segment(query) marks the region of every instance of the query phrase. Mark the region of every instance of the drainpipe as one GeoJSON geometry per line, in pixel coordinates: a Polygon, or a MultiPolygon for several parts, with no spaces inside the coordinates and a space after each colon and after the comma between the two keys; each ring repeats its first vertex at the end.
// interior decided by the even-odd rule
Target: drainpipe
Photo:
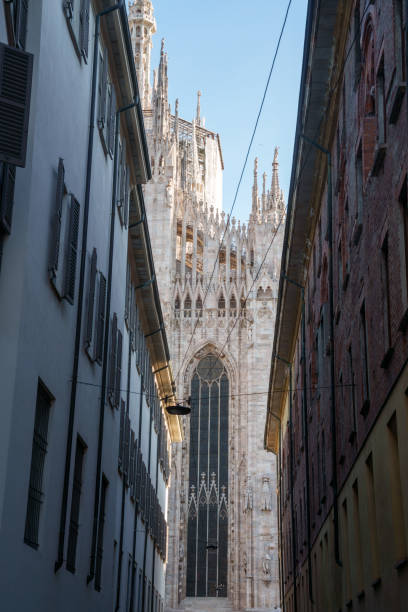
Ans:
{"type": "Polygon", "coordinates": [[[279,494],[279,502],[278,525],[280,552],[280,606],[284,612],[285,612],[285,603],[284,580],[282,545],[282,480],[281,457],[282,441],[281,420],[278,416],[271,412],[268,414],[278,421],[279,433],[279,448],[277,466],[277,479],[279,494]]]}
{"type": "Polygon", "coordinates": [[[308,414],[307,405],[307,384],[306,361],[306,329],[305,306],[305,291],[304,286],[282,274],[283,278],[288,282],[296,286],[301,290],[302,304],[301,346],[302,361],[303,363],[302,382],[303,390],[302,389],[303,405],[302,413],[303,425],[303,440],[305,452],[306,486],[306,497],[307,495],[306,506],[307,533],[308,547],[308,577],[309,599],[313,605],[313,589],[312,578],[311,555],[311,530],[310,507],[310,481],[309,458],[308,414]]]}
{"type": "MultiPolygon", "coordinates": [[[[135,588],[136,568],[136,563],[135,559],[136,553],[137,531],[137,527],[139,507],[139,502],[135,499],[134,520],[133,536],[132,551],[132,567],[131,590],[131,594],[129,610],[130,612],[134,612],[134,592],[135,588]]],[[[139,413],[138,441],[138,453],[141,446],[142,418],[143,414],[143,381],[144,383],[143,372],[140,379],[140,390],[139,413]]]]}
{"type": "Polygon", "coordinates": [[[296,571],[296,540],[295,527],[294,504],[294,460],[293,437],[293,401],[292,397],[293,393],[292,382],[292,363],[275,354],[273,358],[277,359],[287,365],[289,369],[289,431],[290,439],[289,437],[290,444],[289,448],[290,454],[290,478],[291,500],[291,516],[292,538],[292,561],[293,583],[293,594],[294,612],[297,612],[296,571]]]}
{"type": "Polygon", "coordinates": [[[64,560],[65,535],[68,501],[73,435],[75,416],[81,333],[83,297],[87,246],[88,220],[89,214],[92,168],[94,136],[96,104],[96,94],[98,59],[98,49],[100,30],[100,21],[101,17],[121,7],[124,0],[120,0],[117,4],[102,11],[96,15],[93,57],[90,116],[90,126],[89,130],[84,208],[82,239],[78,301],[75,339],[73,368],[71,390],[65,465],[60,522],[57,559],[53,570],[56,572],[62,567],[64,560]]]}
{"type": "Polygon", "coordinates": [[[328,272],[329,296],[329,311],[330,327],[331,349],[330,362],[331,384],[331,399],[330,406],[331,410],[332,466],[333,510],[334,534],[334,542],[335,562],[341,567],[339,540],[338,496],[337,465],[337,448],[336,425],[336,406],[335,383],[335,357],[334,352],[335,348],[334,337],[333,272],[333,216],[332,193],[332,173],[331,152],[303,134],[300,134],[302,138],[315,147],[327,156],[327,205],[328,217],[327,236],[329,255],[329,268],[328,272]]]}
{"type": "MultiPolygon", "coordinates": [[[[123,554],[123,545],[124,523],[126,491],[125,478],[124,474],[122,474],[122,487],[121,510],[120,529],[119,548],[118,569],[116,593],[116,601],[115,612],[119,611],[120,605],[120,600],[121,578],[123,554]]],[[[127,381],[127,396],[126,400],[127,402],[126,415],[129,415],[130,401],[131,364],[132,336],[132,332],[130,330],[129,335],[128,360],[127,381]]]]}

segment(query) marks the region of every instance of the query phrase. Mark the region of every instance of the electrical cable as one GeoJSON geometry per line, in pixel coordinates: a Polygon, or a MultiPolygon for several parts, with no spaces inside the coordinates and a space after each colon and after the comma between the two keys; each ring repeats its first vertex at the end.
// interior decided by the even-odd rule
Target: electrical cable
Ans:
{"type": "MultiPolygon", "coordinates": [[[[292,0],[289,0],[286,10],[284,20],[280,32],[274,55],[259,109],[248,147],[244,162],[239,179],[231,208],[227,217],[227,221],[214,263],[210,279],[205,292],[201,308],[203,309],[214,275],[217,263],[231,219],[232,213],[234,209],[241,184],[257,129],[259,121],[263,108],[275,64],[281,41],[286,24],[292,0]]],[[[198,323],[198,318],[193,328],[187,348],[181,361],[180,366],[175,377],[176,383],[179,376],[195,333],[198,323]]]]}
{"type": "MultiPolygon", "coordinates": [[[[261,270],[264,263],[283,220],[284,215],[282,215],[279,221],[279,224],[274,233],[257,272],[253,280],[245,298],[243,308],[241,304],[234,322],[221,349],[217,355],[217,359],[220,357],[227,343],[236,324],[240,317],[241,312],[245,307],[254,284],[259,276],[261,270]]],[[[346,54],[346,56],[335,83],[329,92],[329,105],[330,99],[334,92],[337,88],[353,47],[358,37],[358,32],[354,38],[346,54]]],[[[310,142],[308,149],[305,155],[305,159],[300,171],[293,191],[295,191],[302,175],[308,159],[311,149],[315,146],[310,142]]],[[[369,2],[366,6],[359,24],[359,29],[360,31],[362,22],[369,7],[369,2]]],[[[322,117],[317,128],[312,140],[314,140],[319,132],[320,131],[323,117],[322,117]]],[[[191,343],[192,337],[187,348],[186,354],[191,343]]],[[[179,369],[180,371],[185,359],[185,354],[182,364],[179,369]]],[[[209,372],[211,372],[214,364],[210,368],[209,372]]],[[[193,333],[194,335],[195,328],[193,328],[193,333]]]]}

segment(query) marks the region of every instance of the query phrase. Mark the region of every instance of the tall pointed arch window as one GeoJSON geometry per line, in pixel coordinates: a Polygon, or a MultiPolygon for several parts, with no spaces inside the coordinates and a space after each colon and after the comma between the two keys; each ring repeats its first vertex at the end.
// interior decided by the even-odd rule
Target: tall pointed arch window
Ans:
{"type": "Polygon", "coordinates": [[[237,303],[236,301],[235,294],[232,294],[230,300],[230,311],[236,311],[237,307],[237,303]]]}
{"type": "Polygon", "coordinates": [[[186,593],[187,597],[227,597],[228,541],[228,426],[229,380],[223,364],[215,355],[210,354],[200,360],[193,374],[191,384],[191,398],[189,480],[187,550],[187,574],[186,593]]]}

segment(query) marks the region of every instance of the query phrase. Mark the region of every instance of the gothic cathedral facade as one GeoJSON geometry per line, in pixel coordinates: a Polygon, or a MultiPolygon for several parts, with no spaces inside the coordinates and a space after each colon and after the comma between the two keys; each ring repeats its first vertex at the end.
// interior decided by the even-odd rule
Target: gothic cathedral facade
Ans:
{"type": "Polygon", "coordinates": [[[144,190],[156,272],[176,383],[177,400],[191,403],[191,416],[184,418],[184,442],[173,445],[171,486],[169,500],[169,530],[166,584],[166,604],[169,609],[195,609],[203,598],[211,598],[211,608],[223,610],[277,609],[279,605],[278,522],[276,468],[275,456],[265,451],[263,436],[285,216],[283,194],[279,187],[277,149],[273,160],[271,183],[268,189],[264,173],[262,191],[258,192],[257,159],[255,161],[251,211],[247,225],[228,218],[222,210],[222,183],[223,161],[219,135],[206,128],[201,117],[199,93],[195,119],[188,121],[179,117],[177,100],[172,113],[168,99],[167,55],[162,44],[159,66],[150,82],[152,38],[156,27],[151,0],[135,0],[129,6],[129,21],[149,148],[153,177],[144,190]]]}

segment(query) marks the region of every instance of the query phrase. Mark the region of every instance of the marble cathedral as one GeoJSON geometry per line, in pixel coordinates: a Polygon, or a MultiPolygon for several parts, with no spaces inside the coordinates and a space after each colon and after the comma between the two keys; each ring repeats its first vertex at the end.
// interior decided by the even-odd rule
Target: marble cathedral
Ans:
{"type": "Polygon", "coordinates": [[[173,445],[169,516],[168,558],[166,576],[166,605],[168,609],[215,610],[277,609],[279,605],[278,537],[275,457],[264,450],[263,434],[285,215],[283,195],[279,185],[277,148],[273,159],[271,184],[263,174],[262,189],[258,191],[257,160],[255,160],[251,211],[247,225],[228,218],[222,208],[222,183],[223,159],[219,135],[206,128],[201,117],[199,93],[195,118],[191,121],[179,117],[177,100],[172,113],[168,98],[167,55],[162,42],[159,66],[150,82],[152,38],[156,27],[151,0],[135,0],[129,6],[129,20],[149,147],[153,177],[144,190],[157,276],[177,387],[177,398],[185,402],[191,397],[192,416],[184,417],[184,442],[173,445]]]}

